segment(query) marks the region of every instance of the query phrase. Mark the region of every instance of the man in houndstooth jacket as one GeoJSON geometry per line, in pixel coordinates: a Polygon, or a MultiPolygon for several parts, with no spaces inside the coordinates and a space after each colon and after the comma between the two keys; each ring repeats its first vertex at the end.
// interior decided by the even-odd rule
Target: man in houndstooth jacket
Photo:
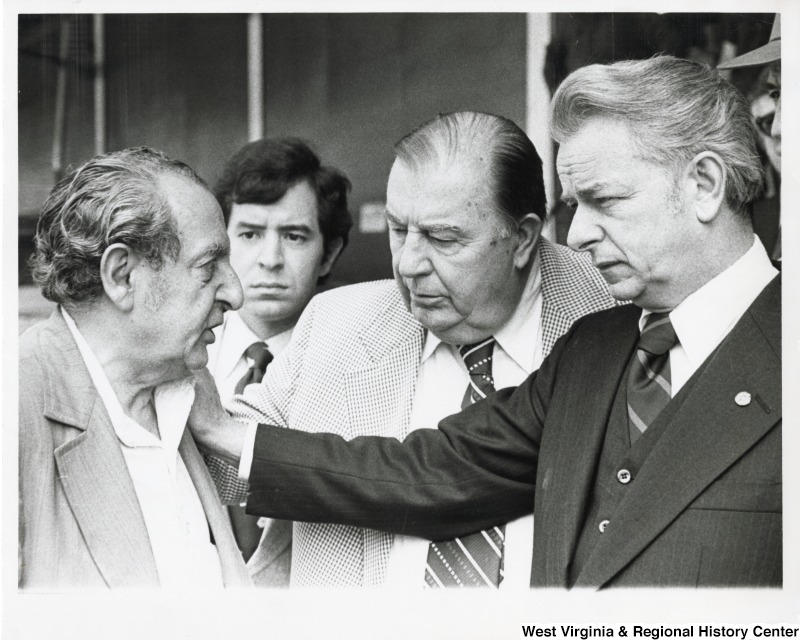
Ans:
{"type": "MultiPolygon", "coordinates": [[[[252,385],[231,404],[236,418],[308,431],[334,431],[348,439],[365,434],[404,438],[411,430],[436,425],[441,418],[458,411],[471,380],[457,347],[493,339],[492,375],[495,388],[518,385],[538,367],[557,339],[580,317],[616,304],[587,257],[539,238],[546,209],[541,161],[528,137],[511,120],[482,113],[461,112],[437,117],[402,139],[395,147],[396,158],[387,186],[387,208],[395,281],[367,282],[315,296],[298,323],[289,349],[272,363],[261,385],[252,385]]],[[[355,527],[298,522],[294,524],[291,586],[386,586],[423,588],[429,542],[355,527]]],[[[505,573],[500,588],[527,588],[530,582],[532,515],[505,525],[505,573]]],[[[225,501],[240,500],[246,488],[234,468],[212,461],[211,466],[225,501]]],[[[277,545],[266,534],[249,565],[257,585],[277,545]]],[[[246,452],[240,468],[250,469],[246,452]]]]}

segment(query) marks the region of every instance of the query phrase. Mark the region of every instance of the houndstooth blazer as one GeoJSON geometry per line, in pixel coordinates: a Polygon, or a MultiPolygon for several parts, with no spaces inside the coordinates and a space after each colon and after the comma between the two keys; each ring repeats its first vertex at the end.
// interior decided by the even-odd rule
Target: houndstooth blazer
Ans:
{"type": "MultiPolygon", "coordinates": [[[[307,307],[294,332],[291,345],[271,364],[261,385],[250,385],[242,396],[235,397],[231,407],[237,418],[308,431],[334,432],[348,440],[363,435],[381,435],[403,439],[407,435],[425,331],[406,308],[394,282],[387,280],[342,287],[316,296],[307,307]]],[[[393,539],[392,533],[328,524],[296,522],[293,531],[291,586],[377,586],[383,583],[393,539]]],[[[543,240],[539,242],[543,303],[543,353],[547,355],[558,338],[581,316],[613,306],[615,302],[587,256],[543,240]]],[[[212,460],[210,465],[225,503],[242,500],[247,485],[236,480],[236,470],[212,460]]]]}

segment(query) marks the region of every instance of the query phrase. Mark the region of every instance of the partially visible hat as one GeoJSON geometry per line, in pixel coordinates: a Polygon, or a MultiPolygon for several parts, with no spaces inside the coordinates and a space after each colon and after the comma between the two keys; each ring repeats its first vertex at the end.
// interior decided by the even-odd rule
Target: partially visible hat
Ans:
{"type": "Polygon", "coordinates": [[[717,69],[728,69],[760,65],[770,63],[781,59],[780,14],[776,14],[769,41],[768,43],[754,50],[737,57],[731,59],[718,65],[717,69]]]}

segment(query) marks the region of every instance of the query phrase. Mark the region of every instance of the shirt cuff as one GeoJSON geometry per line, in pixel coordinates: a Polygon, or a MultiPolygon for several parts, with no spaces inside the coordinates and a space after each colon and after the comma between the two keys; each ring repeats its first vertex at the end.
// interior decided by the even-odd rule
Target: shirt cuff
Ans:
{"type": "Polygon", "coordinates": [[[258,423],[250,421],[247,425],[238,471],[238,476],[240,480],[249,481],[249,478],[254,455],[255,439],[257,431],[258,423]]]}

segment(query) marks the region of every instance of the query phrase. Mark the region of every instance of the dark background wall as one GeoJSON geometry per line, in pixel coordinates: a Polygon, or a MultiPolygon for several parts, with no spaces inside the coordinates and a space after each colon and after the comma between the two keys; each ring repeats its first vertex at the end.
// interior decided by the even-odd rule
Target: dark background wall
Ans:
{"type": "MultiPolygon", "coordinates": [[[[526,23],[524,14],[264,14],[265,131],[268,136],[296,135],[311,142],[324,162],[341,168],[352,180],[351,209],[356,214],[363,203],[383,201],[394,141],[441,110],[472,109],[502,114],[523,125],[525,114],[526,23]]],[[[213,184],[227,158],[247,141],[247,15],[109,15],[105,17],[107,69],[107,149],[111,150],[138,145],[150,145],[188,163],[213,184]]],[[[20,281],[30,280],[24,261],[30,250],[33,225],[39,208],[54,183],[51,158],[61,16],[20,16],[19,97],[19,144],[20,281]]],[[[73,16],[69,53],[65,151],[65,164],[79,163],[94,155],[91,16],[73,16]]],[[[334,273],[336,282],[353,282],[391,276],[390,257],[385,234],[362,234],[354,228],[350,245],[334,273]]]]}
{"type": "MultiPolygon", "coordinates": [[[[509,117],[524,127],[526,108],[526,16],[522,14],[349,14],[263,14],[265,129],[267,136],[297,135],[311,142],[324,162],[341,168],[352,180],[351,208],[356,216],[363,203],[383,201],[394,141],[438,112],[462,109],[484,110],[509,117]]],[[[107,150],[148,144],[188,163],[213,185],[226,159],[247,141],[247,14],[106,15],[107,150]]],[[[66,60],[59,61],[59,32],[64,15],[23,15],[19,17],[19,282],[31,281],[26,265],[38,210],[55,180],[51,164],[57,73],[62,65],[67,73],[65,164],[80,163],[93,155],[92,16],[70,15],[71,32],[66,60]]],[[[585,64],[668,53],[715,65],[725,40],[744,52],[767,41],[773,14],[558,13],[550,16],[553,32],[543,72],[552,90],[572,70],[585,64]]],[[[332,285],[390,276],[390,255],[385,234],[361,234],[357,227],[332,279],[332,285]]],[[[557,238],[564,241],[571,212],[556,210],[557,238]]],[[[731,78],[746,91],[756,70],[743,70],[731,78]]]]}

